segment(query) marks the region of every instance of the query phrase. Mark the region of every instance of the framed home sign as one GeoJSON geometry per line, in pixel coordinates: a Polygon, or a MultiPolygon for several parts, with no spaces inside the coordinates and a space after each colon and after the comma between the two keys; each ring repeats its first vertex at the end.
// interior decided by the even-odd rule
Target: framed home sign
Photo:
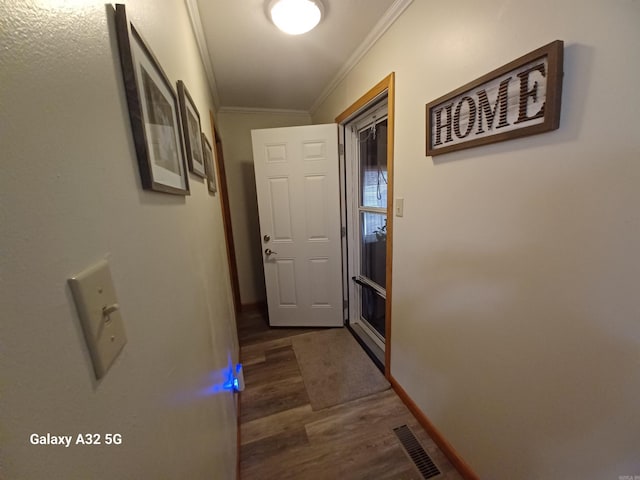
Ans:
{"type": "Polygon", "coordinates": [[[180,108],[180,112],[182,120],[182,130],[184,137],[184,143],[186,151],[186,156],[189,169],[192,173],[204,178],[206,177],[205,162],[203,155],[201,136],[201,132],[200,115],[191,96],[185,86],[183,81],[178,81],[177,85],[180,108]]]}
{"type": "Polygon", "coordinates": [[[215,154],[209,142],[204,133],[201,133],[202,142],[202,146],[204,157],[206,174],[206,178],[208,189],[211,193],[217,192],[217,189],[215,173],[215,154]]]}
{"type": "Polygon", "coordinates": [[[184,161],[179,119],[177,95],[159,63],[138,31],[127,19],[125,5],[117,4],[115,16],[119,50],[130,120],[141,179],[142,187],[146,189],[181,195],[189,195],[189,184],[184,161]]]}
{"type": "Polygon", "coordinates": [[[468,148],[559,129],[563,68],[563,41],[557,40],[507,64],[460,88],[431,102],[426,105],[426,155],[431,156],[468,148]]]}

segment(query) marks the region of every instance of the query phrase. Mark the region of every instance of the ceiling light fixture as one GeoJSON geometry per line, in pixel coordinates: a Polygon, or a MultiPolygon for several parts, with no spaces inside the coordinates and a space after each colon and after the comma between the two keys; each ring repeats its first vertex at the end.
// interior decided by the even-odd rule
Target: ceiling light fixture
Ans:
{"type": "Polygon", "coordinates": [[[320,0],[272,0],[268,8],[271,19],[276,26],[282,31],[291,35],[297,35],[305,33],[316,27],[322,18],[323,14],[323,5],[320,0]]]}

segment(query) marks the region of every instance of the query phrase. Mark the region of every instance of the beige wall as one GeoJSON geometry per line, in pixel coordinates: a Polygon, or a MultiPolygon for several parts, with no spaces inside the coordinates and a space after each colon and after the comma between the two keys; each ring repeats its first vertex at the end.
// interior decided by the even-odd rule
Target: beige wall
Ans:
{"type": "MultiPolygon", "coordinates": [[[[186,198],[141,190],[112,21],[103,1],[9,0],[0,4],[0,83],[1,87],[0,262],[0,477],[8,479],[104,479],[235,478],[236,414],[233,394],[217,390],[238,355],[234,316],[232,312],[219,197],[210,196],[204,183],[191,175],[191,196],[186,198]],[[129,342],[106,376],[97,383],[66,279],[104,256],[108,256],[129,342]],[[121,446],[30,446],[29,434],[120,433],[121,446]]],[[[212,104],[183,0],[144,1],[129,4],[130,17],[148,41],[171,81],[184,80],[203,118],[202,129],[211,140],[208,112],[212,104]]]]}
{"type": "Polygon", "coordinates": [[[292,112],[262,111],[222,110],[216,117],[222,139],[229,194],[229,199],[240,289],[241,303],[246,305],[266,300],[257,204],[251,137],[251,129],[284,127],[309,124],[311,120],[309,114],[292,112]]]}
{"type": "Polygon", "coordinates": [[[395,218],[391,373],[483,479],[617,479],[622,475],[640,475],[640,408],[640,307],[637,299],[640,282],[640,183],[639,96],[640,3],[629,1],[596,1],[544,0],[535,2],[473,1],[442,2],[416,0],[313,116],[314,123],[328,122],[391,71],[396,71],[395,196],[405,198],[404,218],[395,218]],[[565,40],[565,69],[561,127],[555,132],[431,158],[425,158],[425,104],[554,39],[565,40]]]}

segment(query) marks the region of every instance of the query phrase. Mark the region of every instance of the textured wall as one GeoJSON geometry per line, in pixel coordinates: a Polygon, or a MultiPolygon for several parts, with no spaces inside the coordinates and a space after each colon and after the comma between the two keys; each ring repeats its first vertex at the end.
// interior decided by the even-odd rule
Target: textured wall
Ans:
{"type": "Polygon", "coordinates": [[[284,127],[309,124],[311,120],[307,114],[249,111],[222,111],[217,116],[217,121],[222,136],[229,193],[231,214],[240,290],[241,304],[250,304],[266,300],[264,280],[263,260],[260,236],[251,137],[251,129],[284,127]]]}
{"type": "Polygon", "coordinates": [[[615,479],[627,475],[640,475],[640,412],[637,400],[640,394],[640,213],[639,64],[640,34],[640,2],[627,0],[574,2],[569,0],[515,2],[503,0],[442,2],[419,0],[410,7],[313,116],[314,124],[330,121],[392,70],[396,75],[395,196],[405,198],[403,218],[395,218],[391,373],[483,479],[615,479]],[[554,39],[565,40],[565,71],[561,126],[559,131],[426,159],[425,155],[425,104],[554,39]]]}
{"type": "MultiPolygon", "coordinates": [[[[237,355],[237,339],[232,311],[219,199],[209,195],[205,184],[191,175],[191,196],[186,198],[141,190],[111,16],[102,1],[31,1],[5,0],[0,5],[0,149],[2,157],[0,169],[0,437],[0,477],[8,479],[91,479],[235,478],[236,415],[233,394],[215,392],[237,355]],[[66,279],[99,259],[108,255],[129,342],[104,379],[96,381],[66,279]],[[29,434],[47,434],[120,433],[123,440],[121,446],[30,446],[29,434]]],[[[153,49],[171,81],[184,80],[202,115],[202,130],[211,138],[208,112],[212,104],[183,0],[130,2],[129,15],[153,49]]]]}

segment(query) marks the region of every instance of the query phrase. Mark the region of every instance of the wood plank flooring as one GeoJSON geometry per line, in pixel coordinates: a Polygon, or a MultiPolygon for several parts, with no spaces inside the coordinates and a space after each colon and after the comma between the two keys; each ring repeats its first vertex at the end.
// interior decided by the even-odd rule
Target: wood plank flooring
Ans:
{"type": "Polygon", "coordinates": [[[291,336],[313,332],[315,329],[270,329],[264,315],[260,311],[241,315],[238,319],[239,336],[246,389],[240,396],[241,406],[241,444],[240,455],[242,480],[325,480],[422,480],[421,475],[410,460],[393,432],[393,427],[407,424],[443,474],[433,479],[444,480],[462,480],[460,476],[407,409],[392,389],[319,411],[312,410],[291,342],[291,336]]]}

